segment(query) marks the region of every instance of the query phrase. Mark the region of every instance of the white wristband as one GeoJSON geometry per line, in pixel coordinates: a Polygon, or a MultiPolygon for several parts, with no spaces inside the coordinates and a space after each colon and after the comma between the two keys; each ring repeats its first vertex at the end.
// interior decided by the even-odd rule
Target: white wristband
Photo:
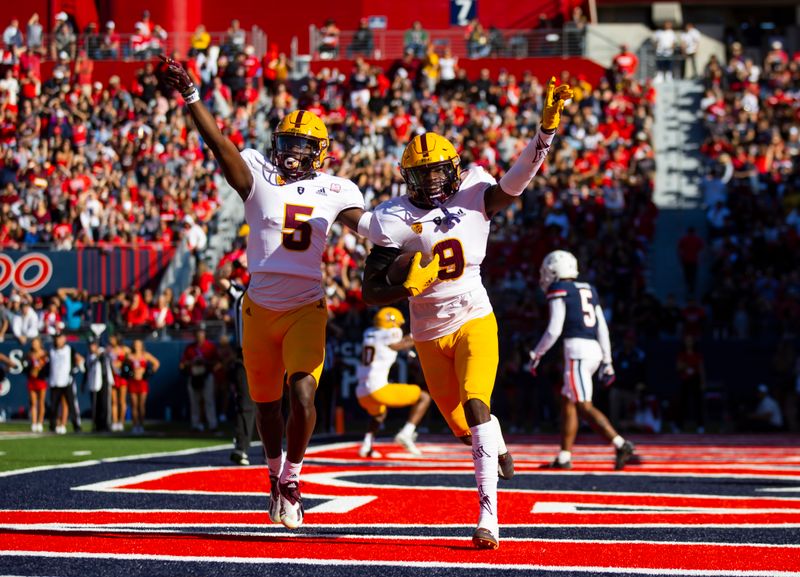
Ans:
{"type": "Polygon", "coordinates": [[[190,93],[183,95],[184,100],[186,105],[191,104],[200,100],[199,93],[197,89],[193,87],[190,93]]]}

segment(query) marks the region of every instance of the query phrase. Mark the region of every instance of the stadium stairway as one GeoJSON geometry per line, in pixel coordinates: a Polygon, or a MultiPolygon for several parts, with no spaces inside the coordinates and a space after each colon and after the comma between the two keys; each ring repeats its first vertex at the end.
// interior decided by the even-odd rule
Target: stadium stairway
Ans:
{"type": "MultiPolygon", "coordinates": [[[[702,161],[699,149],[703,141],[704,131],[701,123],[699,104],[703,90],[702,82],[695,80],[677,80],[656,85],[657,93],[654,128],[654,145],[656,152],[656,178],[654,200],[659,209],[655,238],[650,248],[648,267],[648,287],[662,300],[673,293],[681,304],[686,300],[684,279],[677,254],[677,243],[689,226],[693,226],[702,237],[706,237],[706,224],[699,185],[702,177],[702,161]]],[[[698,295],[704,294],[708,285],[707,254],[703,254],[698,275],[698,295]]]]}
{"type": "MultiPolygon", "coordinates": [[[[217,265],[224,254],[230,251],[241,224],[244,220],[244,206],[238,197],[238,193],[220,176],[216,174],[215,181],[219,191],[219,199],[220,205],[215,216],[209,227],[208,244],[202,260],[207,263],[212,271],[216,270],[217,265]]],[[[196,264],[185,245],[181,243],[163,277],[159,287],[159,293],[163,292],[165,288],[170,287],[175,295],[179,295],[190,285],[194,277],[196,264]]]]}
{"type": "Polygon", "coordinates": [[[211,270],[215,270],[221,258],[231,250],[234,241],[237,237],[241,225],[244,221],[244,205],[237,193],[220,175],[215,175],[215,183],[219,192],[219,206],[215,221],[216,230],[213,235],[209,235],[207,248],[203,259],[210,265],[211,270]]]}

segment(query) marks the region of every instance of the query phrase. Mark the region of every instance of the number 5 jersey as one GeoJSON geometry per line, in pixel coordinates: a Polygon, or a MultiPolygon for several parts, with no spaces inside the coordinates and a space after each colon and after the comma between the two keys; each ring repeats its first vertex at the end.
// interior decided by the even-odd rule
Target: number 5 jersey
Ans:
{"type": "Polygon", "coordinates": [[[245,203],[245,216],[250,229],[247,250],[248,267],[252,274],[247,294],[255,303],[270,310],[287,310],[296,308],[323,298],[322,278],[320,265],[331,226],[341,212],[351,208],[364,208],[363,196],[355,184],[344,178],[318,173],[312,178],[284,184],[276,168],[258,151],[246,148],[241,154],[253,176],[253,187],[245,203]]]}
{"type": "Polygon", "coordinates": [[[463,172],[459,190],[442,207],[432,209],[420,208],[412,204],[407,196],[396,197],[376,207],[370,226],[369,237],[372,242],[381,246],[401,249],[400,259],[409,259],[416,251],[423,254],[422,264],[428,263],[437,253],[440,259],[439,280],[417,296],[410,298],[411,332],[415,341],[428,341],[453,333],[468,321],[488,315],[492,312],[492,307],[481,279],[480,266],[485,256],[490,228],[490,218],[486,215],[484,196],[487,188],[495,184],[496,180],[479,166],[463,172]]]}

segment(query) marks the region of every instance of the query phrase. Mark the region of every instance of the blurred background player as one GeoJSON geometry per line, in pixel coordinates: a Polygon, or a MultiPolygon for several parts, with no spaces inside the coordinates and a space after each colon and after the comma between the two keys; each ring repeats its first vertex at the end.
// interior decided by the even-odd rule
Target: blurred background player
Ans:
{"type": "Polygon", "coordinates": [[[51,394],[51,407],[50,430],[58,434],[66,434],[66,423],[68,416],[73,424],[73,432],[81,432],[80,410],[78,404],[76,394],[75,377],[78,372],[82,372],[84,360],[82,356],[75,351],[67,343],[66,335],[59,331],[54,338],[54,343],[48,354],[49,374],[48,382],[51,394]]]}
{"type": "Polygon", "coordinates": [[[513,469],[497,418],[490,414],[490,403],[499,361],[498,329],[491,303],[481,279],[480,266],[486,254],[491,218],[522,194],[545,160],[559,123],[565,99],[573,97],[568,85],[556,87],[554,76],[547,85],[541,127],[499,183],[479,165],[461,173],[460,158],[452,143],[435,132],[414,136],[401,157],[401,172],[409,193],[384,202],[375,209],[368,236],[375,245],[367,259],[362,290],[366,303],[382,305],[410,297],[412,334],[431,396],[455,435],[471,444],[479,501],[479,521],[472,540],[475,547],[495,549],[499,546],[499,525],[497,513],[497,476],[511,477],[513,469]],[[404,283],[391,285],[386,275],[399,255],[414,255],[404,283]]]}
{"type": "Polygon", "coordinates": [[[393,439],[413,455],[423,454],[415,444],[417,427],[427,411],[430,404],[430,395],[415,384],[388,383],[389,371],[397,359],[398,351],[409,349],[414,345],[411,335],[404,335],[402,330],[405,320],[400,310],[392,307],[384,307],[375,315],[374,326],[367,329],[363,336],[361,363],[357,369],[358,385],[356,391],[359,404],[368,412],[371,417],[367,432],[359,452],[361,457],[381,457],[379,453],[373,449],[374,436],[386,418],[388,408],[412,407],[407,422],[393,439]]]}
{"type": "Polygon", "coordinates": [[[159,369],[160,363],[152,354],[145,350],[143,341],[138,339],[133,342],[133,349],[128,357],[131,365],[131,376],[128,387],[131,398],[132,420],[133,425],[132,432],[141,435],[144,431],[144,422],[146,410],[146,402],[149,389],[147,378],[159,369]]]}
{"type": "Polygon", "coordinates": [[[111,391],[114,381],[114,375],[110,358],[105,349],[101,347],[98,338],[93,337],[88,340],[88,353],[86,359],[86,373],[83,388],[90,392],[92,405],[91,413],[94,426],[94,432],[106,432],[111,431],[111,391]]]}
{"type": "Polygon", "coordinates": [[[272,136],[272,150],[269,159],[254,149],[239,150],[221,131],[215,119],[201,101],[199,93],[185,69],[173,59],[164,59],[162,75],[166,82],[180,93],[199,132],[213,153],[228,183],[237,191],[245,205],[245,216],[250,229],[247,246],[248,267],[252,275],[243,303],[243,355],[251,397],[257,403],[257,424],[267,457],[270,480],[270,519],[292,529],[299,527],[303,521],[300,475],[305,452],[316,422],[315,395],[324,361],[327,314],[320,264],[330,228],[337,220],[356,231],[364,211],[364,197],[351,181],[320,172],[330,144],[326,127],[314,113],[302,109],[292,112],[281,119],[272,136]],[[290,400],[289,420],[286,426],[287,445],[286,460],[282,460],[284,373],[287,377],[290,400]]]}
{"type": "Polygon", "coordinates": [[[540,360],[563,334],[564,340],[564,383],[561,393],[561,449],[556,458],[548,467],[559,469],[571,469],[571,453],[578,429],[578,413],[589,422],[592,428],[612,443],[616,450],[615,469],[621,470],[634,453],[634,445],[620,436],[603,413],[592,405],[592,376],[599,370],[601,379],[606,386],[610,385],[614,378],[609,332],[595,288],[590,283],[576,282],[579,273],[577,258],[567,251],[557,250],[548,254],[544,259],[540,269],[540,284],[547,297],[550,317],[546,331],[530,354],[531,370],[534,375],[540,360]]]}
{"type": "Polygon", "coordinates": [[[250,396],[247,381],[247,377],[242,356],[242,303],[246,289],[241,285],[226,278],[220,278],[219,283],[220,287],[230,295],[233,303],[232,308],[232,316],[234,323],[234,335],[232,343],[236,356],[236,360],[233,364],[230,382],[232,383],[234,404],[234,448],[230,456],[231,461],[244,467],[250,464],[248,452],[255,427],[256,408],[250,396]]]}

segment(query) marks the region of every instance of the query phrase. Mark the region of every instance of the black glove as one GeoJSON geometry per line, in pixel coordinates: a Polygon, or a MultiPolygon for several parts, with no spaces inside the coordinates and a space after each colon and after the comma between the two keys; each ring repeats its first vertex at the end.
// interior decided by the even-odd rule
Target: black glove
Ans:
{"type": "Polygon", "coordinates": [[[604,363],[600,365],[599,374],[599,380],[603,387],[607,388],[613,385],[616,379],[615,372],[612,363],[604,363]]]}

